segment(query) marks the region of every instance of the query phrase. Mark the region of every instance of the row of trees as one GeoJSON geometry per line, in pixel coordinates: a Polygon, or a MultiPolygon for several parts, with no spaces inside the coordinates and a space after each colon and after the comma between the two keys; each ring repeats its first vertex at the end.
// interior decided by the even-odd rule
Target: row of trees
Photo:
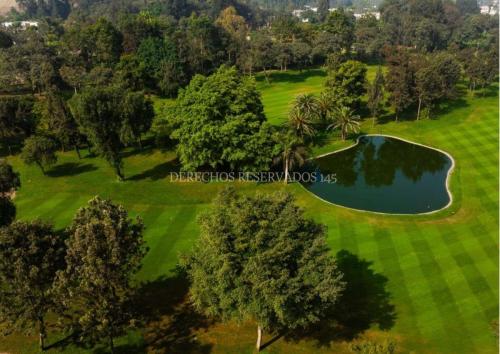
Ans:
{"type": "MultiPolygon", "coordinates": [[[[380,66],[372,83],[366,81],[366,66],[357,60],[346,60],[346,55],[329,55],[328,60],[328,73],[324,91],[318,97],[308,94],[297,96],[290,111],[288,129],[275,128],[266,122],[260,97],[252,77],[240,77],[236,68],[223,66],[211,76],[196,75],[186,88],[181,90],[176,102],[153,128],[177,143],[177,154],[184,170],[189,171],[206,168],[245,171],[267,170],[280,159],[283,164],[286,176],[296,159],[300,164],[298,151],[320,130],[339,129],[342,140],[347,139],[347,134],[358,130],[360,116],[354,113],[361,109],[363,96],[368,95],[367,105],[374,121],[383,113],[385,91],[397,117],[412,104],[416,106],[418,120],[423,110],[428,115],[433,105],[443,99],[454,97],[456,85],[461,76],[461,66],[452,54],[441,52],[423,54],[402,48],[393,48],[387,59],[388,65],[385,77],[380,66]]],[[[121,151],[125,145],[140,141],[140,136],[150,130],[154,114],[150,103],[141,92],[128,92],[117,86],[85,88],[67,102],[53,93],[49,93],[42,104],[37,105],[42,117],[38,134],[25,140],[22,157],[28,163],[36,163],[42,168],[56,161],[55,151],[57,147],[51,139],[41,133],[49,131],[57,137],[62,147],[72,145],[76,147],[83,141],[90,143],[97,153],[104,157],[115,170],[118,177],[123,179],[121,151]]]]}
{"type": "MultiPolygon", "coordinates": [[[[94,152],[105,158],[114,169],[119,179],[123,179],[121,150],[126,146],[137,143],[142,147],[141,136],[151,128],[154,113],[151,101],[144,96],[143,92],[137,92],[125,91],[119,87],[111,86],[107,87],[86,87],[66,102],[59,92],[50,91],[34,105],[39,120],[35,124],[35,133],[24,140],[21,156],[25,163],[38,165],[44,174],[47,167],[57,162],[57,149],[74,148],[80,157],[80,145],[84,143],[93,148],[94,152]]],[[[11,131],[15,132],[13,128],[7,127],[6,132],[11,131]]]]}
{"type": "MultiPolygon", "coordinates": [[[[140,268],[143,257],[147,250],[142,237],[143,225],[140,219],[130,220],[124,208],[109,201],[96,197],[78,211],[69,227],[63,231],[55,231],[51,225],[40,220],[28,221],[15,221],[6,226],[0,227],[0,320],[7,326],[2,326],[3,334],[9,334],[15,331],[38,332],[40,350],[45,349],[49,323],[54,327],[54,321],[48,318],[58,318],[57,327],[76,343],[95,344],[105,340],[114,353],[114,339],[133,324],[139,314],[134,312],[133,302],[136,289],[132,280],[140,268]]],[[[3,179],[5,174],[2,168],[0,175],[3,179]]]]}
{"type": "Polygon", "coordinates": [[[456,92],[456,85],[461,77],[461,68],[459,63],[454,56],[448,53],[434,53],[426,55],[417,54],[399,49],[390,54],[387,59],[388,67],[388,71],[386,79],[386,87],[390,94],[389,100],[395,111],[397,120],[400,113],[413,104],[417,104],[417,119],[420,118],[422,108],[429,112],[433,105],[440,100],[453,97],[456,92]]]}
{"type": "Polygon", "coordinates": [[[1,41],[0,62],[1,90],[12,91],[22,89],[40,93],[55,83],[62,88],[70,87],[77,90],[87,84],[116,83],[134,91],[146,89],[168,96],[175,96],[179,87],[185,86],[195,74],[210,74],[222,64],[235,65],[243,72],[250,73],[260,70],[298,68],[324,63],[330,53],[352,53],[354,59],[381,61],[386,45],[412,48],[423,53],[448,49],[466,56],[471,49],[476,53],[488,53],[487,57],[498,57],[498,17],[478,14],[472,9],[446,1],[414,0],[407,3],[396,0],[387,0],[381,8],[381,19],[368,15],[356,21],[351,12],[341,8],[331,13],[327,11],[319,23],[303,23],[289,14],[275,14],[267,19],[265,26],[253,19],[254,11],[240,4],[222,3],[216,12],[197,11],[168,16],[151,10],[146,10],[136,13],[125,11],[119,16],[106,19],[72,18],[61,24],[54,22],[40,23],[40,28],[1,34],[7,39],[1,41]]]}

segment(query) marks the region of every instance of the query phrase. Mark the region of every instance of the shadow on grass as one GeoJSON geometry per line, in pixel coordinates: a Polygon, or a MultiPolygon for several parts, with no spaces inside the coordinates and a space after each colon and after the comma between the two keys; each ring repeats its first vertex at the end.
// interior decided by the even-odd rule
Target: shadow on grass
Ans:
{"type": "MultiPolygon", "coordinates": [[[[113,354],[145,354],[147,353],[146,349],[139,345],[120,345],[115,346],[113,354]]],[[[109,349],[103,348],[99,348],[92,351],[93,354],[107,354],[111,353],[109,349]]]]}
{"type": "Polygon", "coordinates": [[[210,353],[212,345],[198,343],[195,332],[201,329],[206,329],[212,323],[209,319],[197,312],[189,301],[188,296],[189,283],[184,275],[180,274],[174,277],[168,278],[162,277],[156,280],[143,284],[139,291],[137,310],[144,322],[144,329],[143,334],[148,351],[159,353],[210,353]]]}
{"type": "MultiPolygon", "coordinates": [[[[293,71],[294,72],[286,71],[275,71],[269,74],[269,80],[271,84],[276,83],[298,83],[303,82],[312,77],[323,77],[327,76],[326,71],[321,69],[312,69],[308,70],[305,70],[301,72],[293,71]]],[[[266,79],[264,75],[260,75],[256,77],[256,81],[266,83],[266,79]]]]}
{"type": "Polygon", "coordinates": [[[59,164],[51,168],[47,173],[48,176],[53,177],[75,176],[83,173],[97,170],[97,167],[94,165],[89,163],[67,162],[68,163],[59,164]]]}
{"type": "Polygon", "coordinates": [[[137,155],[142,156],[146,156],[152,154],[155,148],[153,145],[149,145],[141,148],[139,147],[129,147],[123,150],[120,157],[125,158],[137,155]]]}
{"type": "Polygon", "coordinates": [[[174,172],[178,172],[180,169],[180,163],[176,160],[172,160],[157,165],[150,169],[144,171],[140,173],[127,178],[127,180],[136,181],[146,179],[150,179],[154,181],[166,178],[170,173],[174,172]]]}
{"type": "MultiPolygon", "coordinates": [[[[438,103],[431,109],[430,118],[435,119],[440,116],[445,114],[450,113],[454,110],[464,108],[469,106],[468,102],[462,97],[465,95],[461,95],[461,96],[454,99],[449,100],[445,100],[438,103]]],[[[407,109],[399,115],[398,120],[399,122],[408,121],[416,121],[417,112],[417,108],[414,104],[407,109]]],[[[386,111],[376,120],[377,124],[384,124],[395,121],[395,117],[394,113],[390,113],[386,111]]]]}
{"type": "Polygon", "coordinates": [[[346,283],[346,287],[340,299],[333,309],[326,314],[325,319],[306,330],[294,331],[285,335],[285,339],[294,341],[302,339],[314,339],[319,347],[329,347],[331,342],[339,340],[352,340],[375,324],[382,330],[387,330],[393,327],[396,319],[395,307],[391,302],[391,296],[386,288],[388,280],[384,275],[375,272],[372,268],[372,262],[367,261],[345,250],[341,250],[337,253],[336,257],[339,270],[345,275],[343,279],[346,283]]]}
{"type": "Polygon", "coordinates": [[[441,102],[434,107],[431,111],[431,119],[434,119],[441,115],[443,115],[452,112],[453,110],[468,107],[469,105],[465,99],[461,97],[453,100],[445,101],[441,102]]]}

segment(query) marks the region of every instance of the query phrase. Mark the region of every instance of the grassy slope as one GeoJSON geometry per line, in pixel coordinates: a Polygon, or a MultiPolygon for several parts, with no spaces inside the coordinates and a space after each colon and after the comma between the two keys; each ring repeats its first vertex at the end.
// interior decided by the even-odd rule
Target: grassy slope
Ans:
{"type": "MultiPolygon", "coordinates": [[[[382,216],[343,209],[318,200],[298,185],[285,187],[294,193],[309,215],[328,225],[328,241],[334,251],[346,249],[373,263],[373,268],[389,279],[388,288],[396,308],[396,322],[389,334],[399,339],[405,352],[430,353],[490,353],[499,352],[488,325],[498,314],[498,103],[497,92],[493,91],[489,97],[460,99],[442,112],[436,120],[378,124],[373,129],[370,122],[365,122],[363,131],[392,134],[447,150],[455,159],[457,164],[450,181],[455,202],[450,208],[432,216],[382,216]]],[[[146,151],[140,154],[132,154],[125,159],[125,172],[132,179],[122,183],[116,182],[111,169],[98,158],[88,158],[78,161],[72,152],[63,154],[51,177],[45,177],[35,168],[23,166],[17,158],[9,159],[21,173],[23,185],[16,199],[20,218],[27,219],[38,216],[53,221],[59,228],[67,225],[76,209],[97,193],[125,205],[132,214],[142,216],[147,227],[146,238],[151,249],[144,262],[141,280],[156,280],[175,266],[178,252],[188,249],[197,236],[196,215],[207,206],[221,184],[188,184],[168,182],[167,173],[176,167],[171,162],[174,154],[155,151],[146,151]]],[[[273,123],[283,122],[289,101],[299,92],[319,92],[324,77],[319,70],[306,75],[282,74],[269,85],[259,80],[266,112],[273,123]]],[[[182,351],[206,352],[210,349],[217,353],[251,352],[256,330],[249,324],[227,326],[217,325],[196,332],[197,346],[191,344],[182,351]]],[[[341,343],[319,347],[311,340],[291,343],[279,340],[266,350],[271,353],[343,352],[345,345],[341,343]]],[[[35,342],[20,336],[13,336],[0,340],[0,351],[19,352],[34,352],[35,342]]],[[[285,188],[281,185],[260,185],[246,184],[238,186],[249,192],[256,190],[268,191],[285,188]]],[[[340,146],[339,142],[334,141],[316,151],[327,151],[340,146]]],[[[372,330],[368,336],[382,336],[378,330],[372,330]]],[[[162,330],[166,337],[172,334],[168,326],[162,330]]],[[[133,336],[122,340],[130,343],[137,339],[133,336]]],[[[175,338],[184,337],[186,333],[174,333],[175,338]]]]}

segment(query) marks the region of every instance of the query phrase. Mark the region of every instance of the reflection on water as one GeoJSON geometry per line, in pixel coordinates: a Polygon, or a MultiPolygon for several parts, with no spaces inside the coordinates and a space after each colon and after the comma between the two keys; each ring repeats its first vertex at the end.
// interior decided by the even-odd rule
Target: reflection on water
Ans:
{"type": "Polygon", "coordinates": [[[335,174],[337,178],[336,183],[328,183],[320,180],[303,186],[320,197],[330,202],[352,208],[379,212],[409,214],[422,213],[440,209],[446,206],[450,199],[446,187],[447,174],[452,165],[451,158],[439,151],[393,138],[381,136],[365,136],[360,138],[359,143],[355,146],[345,150],[315,159],[307,168],[325,175],[335,174]]]}

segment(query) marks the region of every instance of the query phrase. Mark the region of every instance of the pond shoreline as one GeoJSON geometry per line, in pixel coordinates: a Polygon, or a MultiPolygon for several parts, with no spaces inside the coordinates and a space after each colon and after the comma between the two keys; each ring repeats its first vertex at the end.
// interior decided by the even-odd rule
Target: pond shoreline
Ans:
{"type": "Polygon", "coordinates": [[[366,137],[385,137],[403,141],[407,143],[427,148],[441,153],[447,156],[451,160],[451,165],[447,172],[445,183],[445,187],[450,201],[442,208],[427,212],[415,213],[394,213],[375,211],[354,208],[334,203],[323,198],[308,189],[302,184],[300,184],[306,191],[324,202],[338,207],[360,212],[382,215],[407,216],[421,216],[435,214],[449,208],[453,202],[453,195],[451,192],[449,184],[451,175],[455,168],[455,160],[449,153],[444,150],[396,136],[387,134],[364,134],[357,137],[355,143],[349,146],[330,152],[318,155],[306,160],[308,161],[317,159],[334,154],[356,147],[359,143],[361,138],[366,137]]]}

